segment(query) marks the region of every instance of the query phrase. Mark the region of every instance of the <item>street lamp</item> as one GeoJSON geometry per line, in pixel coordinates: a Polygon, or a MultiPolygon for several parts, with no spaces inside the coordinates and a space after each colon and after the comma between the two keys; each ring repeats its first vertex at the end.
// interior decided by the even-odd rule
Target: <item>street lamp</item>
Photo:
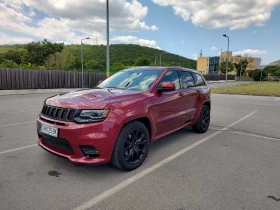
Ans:
{"type": "Polygon", "coordinates": [[[83,52],[82,48],[83,42],[82,41],[85,40],[90,39],[90,37],[86,37],[86,38],[81,39],[81,57],[82,69],[82,88],[84,88],[84,76],[83,61],[83,52]]]}
{"type": "Polygon", "coordinates": [[[169,52],[164,52],[160,54],[160,67],[162,65],[161,62],[162,55],[167,53],[169,52]]]}
{"type": "Polygon", "coordinates": [[[226,76],[225,89],[225,93],[227,90],[227,81],[228,67],[229,52],[229,37],[225,34],[222,36],[225,37],[228,39],[227,56],[226,69],[226,76]]]}
{"type": "Polygon", "coordinates": [[[262,72],[263,64],[263,60],[261,60],[261,66],[262,64],[261,69],[260,83],[262,80],[262,72]]]}

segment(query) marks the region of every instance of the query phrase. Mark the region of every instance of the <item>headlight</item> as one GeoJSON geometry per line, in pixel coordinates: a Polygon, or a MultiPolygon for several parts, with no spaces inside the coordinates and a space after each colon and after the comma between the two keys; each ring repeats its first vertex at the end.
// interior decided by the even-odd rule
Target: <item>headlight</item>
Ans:
{"type": "Polygon", "coordinates": [[[73,119],[78,123],[87,123],[103,121],[108,115],[110,111],[111,110],[81,110],[81,112],[73,119]]]}

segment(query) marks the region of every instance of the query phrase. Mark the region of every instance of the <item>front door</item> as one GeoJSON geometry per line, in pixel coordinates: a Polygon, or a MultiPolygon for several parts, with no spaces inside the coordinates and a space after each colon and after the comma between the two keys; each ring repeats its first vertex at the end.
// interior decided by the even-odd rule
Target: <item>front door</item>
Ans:
{"type": "Polygon", "coordinates": [[[161,82],[171,82],[175,83],[176,89],[175,91],[163,92],[157,96],[157,103],[153,106],[156,111],[156,135],[159,135],[165,132],[167,132],[180,126],[184,123],[184,119],[186,119],[186,114],[185,105],[181,88],[178,73],[177,71],[168,71],[164,77],[163,78],[161,82]]]}

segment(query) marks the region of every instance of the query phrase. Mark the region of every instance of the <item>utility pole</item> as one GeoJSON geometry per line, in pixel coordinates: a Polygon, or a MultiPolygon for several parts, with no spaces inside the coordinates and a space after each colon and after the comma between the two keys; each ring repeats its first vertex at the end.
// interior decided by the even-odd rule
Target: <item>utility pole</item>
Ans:
{"type": "Polygon", "coordinates": [[[90,37],[86,37],[86,38],[81,39],[81,57],[82,69],[82,88],[84,88],[84,75],[83,60],[83,52],[82,48],[83,42],[82,41],[88,39],[90,39],[90,37]]]}
{"type": "Polygon", "coordinates": [[[109,35],[109,0],[107,0],[106,3],[106,11],[107,15],[105,16],[107,16],[106,21],[107,19],[107,25],[106,23],[107,29],[106,29],[107,31],[107,41],[106,56],[106,76],[107,78],[110,77],[110,50],[109,35]]]}

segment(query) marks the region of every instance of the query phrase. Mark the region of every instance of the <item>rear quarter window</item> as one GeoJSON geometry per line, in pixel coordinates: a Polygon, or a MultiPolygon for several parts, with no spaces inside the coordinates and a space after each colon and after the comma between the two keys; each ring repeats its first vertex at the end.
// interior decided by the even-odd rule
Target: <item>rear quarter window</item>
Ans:
{"type": "Polygon", "coordinates": [[[192,73],[194,78],[195,84],[195,86],[205,86],[206,85],[201,75],[197,73],[192,73]]]}

